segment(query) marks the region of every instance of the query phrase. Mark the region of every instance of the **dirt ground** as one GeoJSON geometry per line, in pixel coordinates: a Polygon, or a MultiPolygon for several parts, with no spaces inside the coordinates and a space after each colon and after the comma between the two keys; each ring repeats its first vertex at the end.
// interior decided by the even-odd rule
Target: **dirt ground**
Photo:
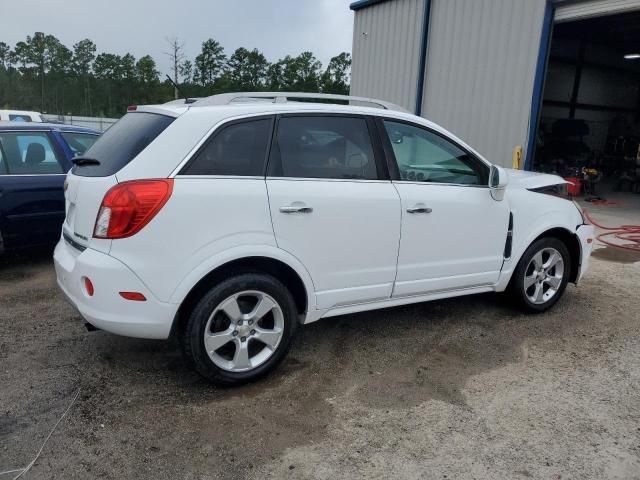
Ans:
{"type": "Polygon", "coordinates": [[[25,467],[34,457],[45,438],[80,388],[78,399],[53,434],[25,479],[70,478],[204,479],[225,478],[467,478],[490,479],[503,478],[588,479],[640,478],[640,292],[640,258],[604,250],[596,253],[590,273],[579,287],[570,286],[561,302],[549,314],[524,316],[505,304],[498,295],[483,295],[329,319],[301,328],[290,355],[278,371],[262,382],[233,390],[211,387],[186,367],[174,343],[123,338],[102,332],[87,333],[78,315],[56,289],[50,252],[30,252],[0,258],[0,472],[25,467]]]}

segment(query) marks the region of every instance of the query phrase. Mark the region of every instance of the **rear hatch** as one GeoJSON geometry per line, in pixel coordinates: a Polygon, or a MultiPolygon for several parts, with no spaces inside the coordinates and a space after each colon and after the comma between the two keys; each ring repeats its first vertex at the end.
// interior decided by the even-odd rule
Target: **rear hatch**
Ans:
{"type": "Polygon", "coordinates": [[[176,119],[172,116],[148,112],[132,112],[127,114],[104,133],[82,157],[76,157],[74,166],[67,176],[65,189],[66,217],[63,227],[63,238],[77,250],[81,251],[89,246],[105,253],[109,252],[111,241],[93,238],[93,232],[98,212],[104,197],[108,190],[118,183],[117,173],[128,164],[153,141],[176,119]]]}

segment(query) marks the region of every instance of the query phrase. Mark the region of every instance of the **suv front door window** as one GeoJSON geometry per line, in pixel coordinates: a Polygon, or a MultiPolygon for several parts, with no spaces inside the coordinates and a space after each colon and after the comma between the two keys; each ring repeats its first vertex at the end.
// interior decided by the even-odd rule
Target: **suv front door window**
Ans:
{"type": "Polygon", "coordinates": [[[397,161],[401,179],[405,180],[470,185],[487,185],[487,167],[461,148],[440,135],[428,130],[404,123],[385,120],[384,125],[397,161]]]}

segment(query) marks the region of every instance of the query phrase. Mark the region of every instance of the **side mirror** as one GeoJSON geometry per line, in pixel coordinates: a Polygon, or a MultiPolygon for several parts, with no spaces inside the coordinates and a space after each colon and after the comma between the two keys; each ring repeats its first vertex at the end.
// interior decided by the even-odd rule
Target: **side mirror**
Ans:
{"type": "Polygon", "coordinates": [[[493,165],[492,164],[491,168],[489,180],[489,186],[491,193],[492,198],[497,201],[502,201],[504,197],[506,187],[508,183],[508,176],[507,172],[503,168],[493,165]]]}

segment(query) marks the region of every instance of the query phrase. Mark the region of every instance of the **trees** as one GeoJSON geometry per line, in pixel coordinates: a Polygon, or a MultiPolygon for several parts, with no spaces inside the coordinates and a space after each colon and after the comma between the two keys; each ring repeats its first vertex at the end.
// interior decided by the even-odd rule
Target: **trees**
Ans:
{"type": "Polygon", "coordinates": [[[117,55],[108,53],[102,53],[97,55],[93,64],[93,69],[94,75],[106,92],[107,100],[107,108],[110,112],[112,108],[112,85],[121,78],[121,71],[120,69],[121,57],[117,55]]]}
{"type": "Polygon", "coordinates": [[[121,78],[129,82],[133,82],[136,76],[136,62],[135,58],[132,54],[128,53],[120,58],[119,70],[121,78]]]}
{"type": "Polygon", "coordinates": [[[201,85],[207,87],[213,86],[215,80],[223,73],[226,62],[226,56],[223,48],[216,40],[209,39],[202,43],[202,49],[200,54],[195,57],[195,81],[201,85]]]}
{"type": "Polygon", "coordinates": [[[180,74],[182,77],[183,82],[188,84],[193,82],[194,69],[193,64],[190,60],[184,60],[179,67],[180,74]]]}
{"type": "MultiPolygon", "coordinates": [[[[82,39],[69,48],[53,36],[39,31],[12,46],[0,40],[0,106],[62,114],[121,116],[129,104],[162,103],[175,97],[175,90],[169,81],[161,81],[158,65],[151,56],[145,55],[137,59],[130,53],[120,54],[99,51],[91,39],[82,39]]],[[[306,51],[296,56],[288,55],[271,63],[259,49],[238,48],[227,58],[223,48],[214,38],[202,42],[201,50],[193,59],[187,57],[182,43],[174,38],[168,40],[169,71],[180,86],[180,91],[191,96],[205,96],[229,91],[284,90],[336,93],[348,93],[351,57],[348,53],[342,53],[332,58],[325,69],[312,52],[306,51]]]]}
{"type": "Polygon", "coordinates": [[[121,77],[121,70],[120,68],[122,60],[120,56],[108,53],[102,53],[97,55],[93,64],[93,69],[95,78],[105,80],[119,80],[121,77]]]}
{"type": "Polygon", "coordinates": [[[42,32],[35,32],[34,36],[27,36],[26,41],[17,43],[14,52],[14,57],[21,66],[19,68],[22,74],[26,76],[38,76],[40,85],[40,109],[45,112],[45,77],[52,65],[59,67],[64,64],[64,60],[59,60],[58,56],[65,53],[66,48],[62,46],[58,39],[51,35],[46,35],[42,32]]]}
{"type": "Polygon", "coordinates": [[[281,59],[276,63],[271,65],[267,72],[267,77],[270,89],[275,90],[281,90],[311,92],[318,92],[320,89],[320,73],[322,65],[315,57],[312,53],[307,51],[302,53],[296,57],[288,55],[281,59]]]}
{"type": "Polygon", "coordinates": [[[320,80],[321,88],[322,92],[327,92],[341,94],[348,94],[349,90],[351,61],[351,54],[344,52],[331,58],[327,67],[323,73],[320,80]]]}
{"type": "MultiPolygon", "coordinates": [[[[165,39],[169,45],[169,51],[164,53],[169,57],[171,64],[171,73],[173,73],[173,80],[175,84],[179,84],[179,74],[181,74],[181,65],[185,57],[184,52],[184,43],[180,42],[177,37],[170,38],[165,39]]],[[[174,87],[174,98],[177,99],[179,94],[177,87],[174,87]]]]}
{"type": "Polygon", "coordinates": [[[232,88],[239,91],[252,91],[259,90],[265,85],[267,73],[268,63],[265,56],[256,49],[249,51],[241,46],[230,56],[227,66],[232,88]]]}
{"type": "Polygon", "coordinates": [[[159,72],[156,68],[156,64],[152,57],[148,55],[145,55],[138,60],[135,65],[137,77],[140,82],[144,84],[150,84],[159,81],[159,72]]]}
{"type": "Polygon", "coordinates": [[[95,58],[96,46],[90,39],[84,39],[73,45],[73,52],[71,64],[73,72],[80,81],[82,85],[84,104],[84,111],[91,115],[92,110],[89,77],[91,70],[91,66],[95,58]]]}
{"type": "Polygon", "coordinates": [[[4,42],[0,42],[0,68],[8,70],[11,64],[11,49],[9,45],[4,42]]]}

